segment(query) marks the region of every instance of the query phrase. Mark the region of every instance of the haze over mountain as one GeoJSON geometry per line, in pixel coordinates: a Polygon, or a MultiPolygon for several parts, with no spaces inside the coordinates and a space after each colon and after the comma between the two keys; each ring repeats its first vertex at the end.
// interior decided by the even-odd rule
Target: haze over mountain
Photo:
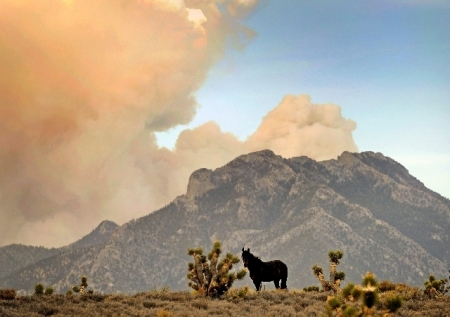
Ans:
{"type": "MultiPolygon", "coordinates": [[[[362,275],[370,269],[378,278],[420,286],[428,274],[444,275],[450,266],[450,201],[427,188],[399,163],[379,153],[368,152],[358,153],[343,152],[337,159],[317,162],[307,157],[281,158],[268,149],[240,156],[216,170],[200,169],[191,174],[186,193],[173,200],[169,205],[144,217],[131,221],[116,229],[105,244],[63,252],[43,259],[0,279],[0,287],[11,287],[30,291],[38,281],[51,285],[59,292],[64,292],[79,281],[80,276],[87,275],[90,287],[97,291],[130,293],[166,286],[172,289],[187,289],[187,263],[192,260],[186,254],[187,248],[201,246],[207,251],[215,239],[221,240],[225,252],[239,253],[242,247],[248,247],[264,260],[281,259],[289,266],[288,288],[299,288],[318,283],[311,273],[311,266],[318,262],[328,274],[327,252],[331,249],[343,249],[344,257],[338,268],[347,274],[346,281],[359,282],[362,275]]],[[[247,276],[242,283],[252,285],[247,276]]]]}
{"type": "Polygon", "coordinates": [[[6,276],[20,269],[24,268],[41,260],[60,254],[64,252],[68,252],[79,249],[92,247],[104,244],[110,237],[112,233],[118,226],[116,223],[107,220],[102,222],[90,233],[79,240],[67,246],[59,248],[48,248],[22,245],[18,244],[14,244],[3,247],[0,247],[0,277],[6,276]]]}

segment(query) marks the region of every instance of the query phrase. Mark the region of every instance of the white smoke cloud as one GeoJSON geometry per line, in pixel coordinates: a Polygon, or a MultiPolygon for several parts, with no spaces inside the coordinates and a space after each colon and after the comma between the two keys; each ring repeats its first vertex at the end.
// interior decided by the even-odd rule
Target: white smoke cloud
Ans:
{"type": "Polygon", "coordinates": [[[268,148],[285,157],[292,157],[302,155],[308,156],[317,160],[322,160],[334,158],[345,150],[356,152],[357,148],[353,140],[352,133],[356,128],[356,124],[353,120],[349,120],[342,117],[341,110],[339,106],[331,104],[312,104],[309,95],[287,95],[282,100],[280,104],[265,116],[262,123],[255,133],[251,136],[247,142],[249,150],[256,150],[264,148],[268,148]]]}
{"type": "Polygon", "coordinates": [[[108,219],[121,223],[147,214],[185,192],[189,175],[199,167],[215,168],[244,153],[268,147],[283,156],[306,155],[319,159],[335,157],[345,150],[356,150],[351,134],[355,126],[352,121],[343,119],[337,106],[312,104],[306,96],[286,97],[279,106],[266,116],[257,131],[244,143],[231,134],[222,132],[216,123],[211,122],[192,130],[182,132],[173,151],[157,147],[154,133],[191,121],[197,108],[195,93],[203,83],[211,66],[220,59],[229,40],[239,43],[254,35],[240,20],[258,4],[256,0],[176,0],[172,1],[154,0],[96,0],[43,0],[39,1],[1,0],[0,6],[0,128],[0,245],[15,243],[51,246],[58,246],[70,243],[92,230],[101,220],[108,219]]]}

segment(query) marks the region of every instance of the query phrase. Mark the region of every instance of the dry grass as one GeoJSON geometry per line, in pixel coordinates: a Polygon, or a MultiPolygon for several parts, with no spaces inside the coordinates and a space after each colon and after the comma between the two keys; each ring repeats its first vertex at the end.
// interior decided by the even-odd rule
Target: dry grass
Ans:
{"type": "MultiPolygon", "coordinates": [[[[0,300],[0,316],[4,317],[27,316],[33,317],[50,316],[144,316],[159,317],[182,316],[206,316],[272,316],[276,317],[293,316],[317,317],[325,315],[326,294],[318,292],[289,291],[264,291],[257,293],[247,288],[233,290],[219,299],[204,298],[190,292],[170,292],[166,290],[145,292],[132,295],[103,295],[99,294],[83,295],[18,296],[11,300],[0,300]]],[[[431,300],[424,296],[422,291],[405,286],[399,289],[388,291],[400,294],[404,299],[404,304],[396,316],[404,316],[413,317],[417,316],[444,317],[450,316],[450,295],[437,299],[431,300]]]]}

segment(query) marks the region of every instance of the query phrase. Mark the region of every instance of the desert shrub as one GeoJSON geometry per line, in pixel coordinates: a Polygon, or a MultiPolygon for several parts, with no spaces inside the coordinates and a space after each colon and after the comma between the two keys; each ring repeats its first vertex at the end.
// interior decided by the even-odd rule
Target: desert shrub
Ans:
{"type": "MultiPolygon", "coordinates": [[[[251,288],[246,297],[231,299],[231,294],[245,288],[232,289],[224,296],[215,299],[194,296],[188,291],[158,293],[158,292],[143,292],[133,295],[119,294],[111,294],[103,295],[104,301],[98,301],[92,298],[98,295],[70,296],[55,294],[51,296],[18,296],[13,300],[0,300],[0,316],[8,316],[12,317],[25,316],[35,317],[44,316],[154,316],[182,316],[187,317],[226,316],[235,317],[258,316],[290,316],[313,317],[326,316],[325,305],[329,294],[324,292],[282,291],[269,290],[261,293],[256,292],[251,288]]],[[[437,298],[430,299],[423,294],[423,290],[419,290],[420,296],[414,299],[403,299],[403,304],[398,308],[403,293],[415,289],[403,285],[399,294],[396,290],[379,294],[379,302],[372,307],[372,316],[387,317],[439,317],[450,316],[450,296],[441,296],[437,298]]],[[[335,309],[331,311],[331,316],[352,317],[359,317],[368,316],[368,311],[363,308],[362,301],[363,285],[354,285],[350,288],[347,284],[339,294],[333,294],[335,309]],[[360,290],[361,296],[356,300],[351,300],[355,290],[360,290]],[[351,295],[344,299],[343,294],[346,290],[351,295]]]]}
{"type": "Polygon", "coordinates": [[[14,299],[16,295],[16,291],[15,290],[11,288],[12,289],[0,289],[0,300],[12,300],[14,299]]]}
{"type": "Polygon", "coordinates": [[[198,309],[202,309],[207,310],[208,308],[208,302],[204,300],[198,300],[200,301],[196,301],[192,302],[191,306],[198,309]]]}
{"type": "Polygon", "coordinates": [[[54,289],[50,286],[46,287],[41,283],[39,283],[35,285],[34,290],[34,294],[39,296],[43,295],[47,295],[48,296],[53,294],[54,293],[54,289]]]}
{"type": "Polygon", "coordinates": [[[341,300],[335,296],[331,298],[327,301],[327,305],[333,310],[341,306],[341,300]]]}
{"type": "Polygon", "coordinates": [[[156,308],[157,306],[156,302],[152,301],[145,301],[142,303],[145,308],[156,308]]]}
{"type": "Polygon", "coordinates": [[[45,288],[44,294],[47,295],[52,295],[54,291],[55,290],[51,287],[49,286],[45,288]]]}
{"type": "Polygon", "coordinates": [[[398,296],[391,296],[387,298],[384,304],[386,308],[389,312],[394,313],[402,306],[403,300],[398,296]]]}
{"type": "Polygon", "coordinates": [[[44,285],[41,283],[39,283],[35,285],[34,289],[34,293],[35,295],[39,295],[39,296],[44,294],[44,285]]]}
{"type": "Polygon", "coordinates": [[[384,280],[379,283],[378,288],[379,292],[385,292],[395,290],[395,284],[389,281],[385,280],[384,280]]]}
{"type": "Polygon", "coordinates": [[[245,287],[231,289],[226,293],[227,297],[232,299],[237,298],[246,298],[249,293],[251,293],[251,291],[249,287],[247,286],[243,286],[245,287]]]}
{"type": "Polygon", "coordinates": [[[399,283],[400,284],[395,284],[395,288],[394,292],[402,297],[403,299],[407,300],[414,299],[412,300],[417,300],[422,298],[425,296],[423,292],[417,287],[411,287],[405,284],[399,283]]]}
{"type": "Polygon", "coordinates": [[[319,287],[314,285],[315,286],[310,286],[303,288],[303,291],[308,292],[319,292],[319,287]]]}
{"type": "MultiPolygon", "coordinates": [[[[354,299],[353,294],[353,293],[355,290],[355,285],[353,283],[349,283],[347,286],[342,289],[341,294],[344,299],[354,299]]],[[[355,299],[358,299],[359,295],[358,297],[355,299]]]]}
{"type": "Polygon", "coordinates": [[[104,294],[95,293],[91,292],[93,293],[88,293],[85,297],[91,301],[96,302],[102,302],[109,296],[104,294]]]}
{"type": "Polygon", "coordinates": [[[49,305],[43,305],[38,308],[37,313],[44,316],[51,316],[58,313],[58,309],[49,305]]]}
{"type": "Polygon", "coordinates": [[[158,317],[170,317],[174,314],[170,311],[166,310],[159,310],[156,315],[158,317]]]}

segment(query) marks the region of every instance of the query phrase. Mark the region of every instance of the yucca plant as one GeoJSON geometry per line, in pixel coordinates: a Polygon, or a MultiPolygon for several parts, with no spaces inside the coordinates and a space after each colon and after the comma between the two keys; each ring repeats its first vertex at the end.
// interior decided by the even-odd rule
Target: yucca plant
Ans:
{"type": "Polygon", "coordinates": [[[329,281],[325,280],[322,267],[316,264],[312,266],[313,273],[319,280],[321,284],[324,291],[332,291],[336,294],[340,291],[340,287],[341,281],[345,280],[345,273],[341,271],[337,272],[336,268],[343,256],[343,252],[340,250],[335,251],[331,250],[328,254],[329,259],[330,263],[330,277],[329,281]]]}
{"type": "Polygon", "coordinates": [[[326,310],[329,316],[364,317],[379,315],[386,317],[391,316],[401,307],[403,301],[399,296],[393,295],[386,298],[382,306],[378,305],[379,299],[378,283],[375,277],[371,272],[367,272],[363,278],[362,285],[355,286],[353,283],[349,283],[340,293],[327,299],[326,310]]]}
{"type": "MultiPolygon", "coordinates": [[[[448,279],[445,278],[441,279],[436,279],[434,275],[430,274],[428,280],[427,279],[424,283],[425,287],[424,293],[430,297],[431,298],[436,298],[436,297],[445,295],[450,289],[450,286],[446,286],[448,279]]],[[[450,269],[449,272],[450,274],[450,269]]],[[[450,280],[450,275],[449,278],[450,280]]]]}
{"type": "Polygon", "coordinates": [[[86,276],[82,276],[81,278],[81,282],[79,286],[76,285],[72,286],[72,290],[77,293],[80,293],[81,295],[86,294],[92,294],[94,293],[92,289],[87,289],[88,285],[87,282],[87,278],[86,276]]]}
{"type": "Polygon", "coordinates": [[[219,262],[219,257],[222,251],[220,242],[215,240],[211,251],[206,258],[203,254],[203,248],[188,249],[188,255],[193,256],[195,262],[188,263],[188,271],[187,278],[191,281],[187,284],[195,290],[208,296],[219,296],[227,292],[235,280],[240,280],[244,278],[246,274],[245,269],[238,272],[231,272],[233,265],[237,264],[240,260],[238,257],[228,252],[219,262]]]}

